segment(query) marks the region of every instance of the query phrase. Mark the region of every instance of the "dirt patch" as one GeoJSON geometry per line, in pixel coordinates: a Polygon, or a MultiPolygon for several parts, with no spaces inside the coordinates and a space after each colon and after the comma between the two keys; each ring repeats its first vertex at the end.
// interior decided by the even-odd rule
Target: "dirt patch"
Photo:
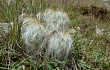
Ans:
{"type": "Polygon", "coordinates": [[[106,8],[94,6],[95,5],[91,5],[88,7],[89,6],[81,7],[77,10],[81,13],[79,14],[82,14],[84,16],[92,16],[96,19],[100,19],[101,20],[107,18],[107,16],[109,12],[106,8]]]}

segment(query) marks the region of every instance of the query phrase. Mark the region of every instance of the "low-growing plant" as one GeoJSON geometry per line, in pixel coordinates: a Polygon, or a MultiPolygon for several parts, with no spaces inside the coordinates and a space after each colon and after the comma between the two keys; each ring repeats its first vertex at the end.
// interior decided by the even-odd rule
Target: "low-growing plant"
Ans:
{"type": "Polygon", "coordinates": [[[45,10],[43,17],[44,24],[45,28],[51,31],[58,30],[66,30],[68,28],[69,22],[70,21],[69,18],[66,13],[65,13],[61,11],[54,11],[50,9],[46,9],[48,10],[45,10]],[[51,20],[50,21],[50,19],[51,19],[51,20]]]}
{"type": "Polygon", "coordinates": [[[72,45],[73,41],[70,35],[68,34],[70,33],[55,31],[53,31],[48,34],[47,35],[45,38],[44,42],[42,47],[45,48],[48,53],[48,56],[53,58],[54,59],[64,60],[64,59],[68,58],[68,56],[70,53],[72,49],[73,45],[73,43],[72,45]]]}

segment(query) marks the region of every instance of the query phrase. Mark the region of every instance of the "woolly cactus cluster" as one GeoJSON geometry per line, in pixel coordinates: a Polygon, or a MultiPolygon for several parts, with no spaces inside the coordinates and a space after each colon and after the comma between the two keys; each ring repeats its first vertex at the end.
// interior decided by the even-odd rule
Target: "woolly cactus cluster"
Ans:
{"type": "Polygon", "coordinates": [[[53,56],[54,58],[59,59],[63,57],[65,57],[66,58],[70,52],[73,45],[72,44],[73,40],[72,40],[70,35],[68,34],[70,33],[63,31],[66,30],[68,27],[69,19],[66,14],[60,11],[54,11],[50,9],[48,9],[42,14],[42,18],[41,16],[40,18],[41,14],[38,14],[37,16],[39,21],[39,18],[43,19],[44,24],[43,22],[43,24],[35,19],[29,18],[25,18],[23,22],[22,29],[21,27],[22,37],[23,39],[26,44],[26,45],[31,46],[29,47],[33,49],[32,50],[30,49],[32,52],[36,48],[46,49],[46,52],[47,50],[49,56],[53,56]],[[37,45],[38,44],[40,45],[37,45]]]}

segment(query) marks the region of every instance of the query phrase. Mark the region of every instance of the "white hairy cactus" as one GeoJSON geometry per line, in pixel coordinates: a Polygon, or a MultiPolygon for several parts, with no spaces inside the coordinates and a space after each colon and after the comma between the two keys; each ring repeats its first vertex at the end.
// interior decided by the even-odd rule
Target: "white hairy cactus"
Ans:
{"type": "Polygon", "coordinates": [[[54,11],[50,9],[47,9],[44,13],[43,18],[44,24],[45,22],[45,27],[46,29],[51,31],[58,30],[63,30],[67,29],[69,21],[69,19],[66,13],[65,13],[61,11],[54,11]]]}
{"type": "MultiPolygon", "coordinates": [[[[29,48],[29,50],[27,50],[29,52],[29,51],[32,51],[32,53],[37,54],[36,48],[39,48],[39,49],[45,49],[48,52],[49,57],[51,57],[56,59],[60,59],[63,60],[63,59],[66,59],[68,57],[68,55],[69,54],[72,48],[73,45],[72,43],[73,43],[73,41],[70,35],[69,35],[69,33],[65,32],[67,29],[68,28],[69,19],[68,16],[64,13],[60,11],[54,11],[50,9],[47,9],[44,13],[39,13],[36,15],[38,20],[32,18],[26,18],[23,20],[23,24],[21,30],[22,37],[26,45],[28,45],[27,48],[29,48]],[[43,20],[44,21],[44,24],[42,24],[38,20],[43,20]],[[36,45],[39,45],[38,47],[36,45]],[[43,27],[43,25],[45,26],[43,27]],[[30,46],[28,47],[28,46],[30,46]],[[62,58],[62,57],[64,57],[62,58]]],[[[42,51],[39,51],[42,52],[42,51]]],[[[43,51],[44,52],[44,51],[43,51]]]]}
{"type": "Polygon", "coordinates": [[[71,50],[73,45],[73,43],[72,45],[73,41],[71,37],[68,33],[62,32],[55,31],[51,32],[48,34],[47,35],[43,45],[44,48],[46,48],[49,56],[52,56],[56,59],[61,59],[61,60],[67,58],[67,57],[71,50]],[[64,58],[62,58],[62,57],[63,57],[64,58]]]}
{"type": "Polygon", "coordinates": [[[24,40],[25,44],[29,46],[30,47],[29,50],[35,52],[32,50],[34,50],[39,47],[42,42],[45,35],[45,28],[35,19],[29,18],[25,18],[23,22],[22,28],[21,29],[22,39],[24,40]]]}

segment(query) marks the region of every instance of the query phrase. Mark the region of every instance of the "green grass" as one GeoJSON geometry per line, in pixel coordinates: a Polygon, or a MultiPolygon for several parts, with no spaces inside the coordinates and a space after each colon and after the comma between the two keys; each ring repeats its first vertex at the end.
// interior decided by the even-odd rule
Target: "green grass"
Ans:
{"type": "Polygon", "coordinates": [[[9,34],[5,36],[1,34],[0,35],[0,70],[53,70],[51,69],[59,70],[63,70],[69,68],[73,69],[72,68],[72,64],[74,63],[72,60],[73,57],[75,60],[75,62],[79,70],[109,70],[110,68],[110,36],[108,33],[110,29],[110,22],[109,20],[105,21],[94,20],[95,18],[92,19],[86,18],[79,13],[76,8],[76,7],[86,6],[93,4],[98,6],[102,6],[106,7],[98,0],[85,0],[82,2],[77,3],[77,2],[74,1],[70,3],[64,4],[61,3],[57,4],[52,0],[33,0],[34,2],[31,0],[16,0],[16,2],[11,2],[11,3],[8,7],[8,3],[7,5],[6,0],[1,0],[0,3],[0,22],[7,22],[7,23],[11,22],[15,23],[9,29],[9,34]],[[80,31],[76,30],[76,32],[70,35],[73,37],[74,43],[74,48],[71,55],[69,59],[64,61],[53,60],[49,60],[49,58],[47,58],[47,54],[45,52],[44,56],[43,54],[39,55],[36,59],[26,53],[24,48],[24,44],[21,39],[21,30],[20,32],[21,25],[18,21],[18,17],[22,12],[23,11],[26,13],[35,15],[36,13],[40,11],[43,11],[48,8],[57,9],[61,9],[67,13],[71,20],[70,27],[72,29],[78,27],[82,28],[80,31]],[[96,36],[95,31],[95,29],[94,29],[96,25],[102,28],[106,29],[106,30],[102,36],[96,36]],[[88,25],[87,27],[83,27],[86,25],[88,25]]]}

